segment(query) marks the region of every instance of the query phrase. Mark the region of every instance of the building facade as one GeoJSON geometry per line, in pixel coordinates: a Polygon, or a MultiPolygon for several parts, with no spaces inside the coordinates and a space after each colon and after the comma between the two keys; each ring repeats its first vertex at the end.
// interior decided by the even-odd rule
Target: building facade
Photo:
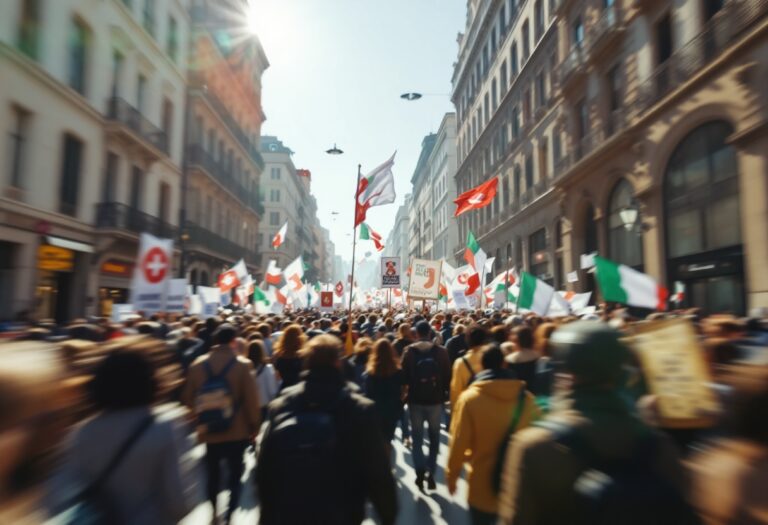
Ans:
{"type": "Polygon", "coordinates": [[[592,277],[583,271],[576,285],[565,285],[565,274],[578,269],[580,254],[595,252],[646,272],[671,288],[678,281],[686,286],[685,306],[698,306],[706,312],[729,311],[740,314],[752,307],[768,307],[768,279],[761,270],[768,262],[768,191],[768,101],[763,90],[768,74],[768,2],[764,0],[713,2],[685,1],[473,1],[469,2],[467,31],[460,37],[459,60],[454,72],[453,100],[457,108],[459,165],[456,180],[460,192],[498,175],[500,191],[491,207],[463,215],[459,222],[461,238],[472,229],[485,250],[531,272],[561,288],[594,289],[592,277]]]}
{"type": "Polygon", "coordinates": [[[409,263],[410,252],[409,248],[410,228],[410,216],[411,194],[406,194],[403,205],[399,206],[395,216],[394,225],[387,238],[383,255],[390,257],[400,257],[402,266],[406,268],[409,263]]]}
{"type": "Polygon", "coordinates": [[[442,258],[454,264],[454,248],[458,241],[458,224],[453,218],[454,206],[453,202],[457,196],[455,179],[456,169],[456,113],[448,113],[444,117],[438,130],[435,145],[427,160],[432,198],[432,211],[433,217],[432,232],[433,236],[431,258],[437,260],[442,258]]]}
{"type": "Polygon", "coordinates": [[[433,220],[432,193],[429,165],[428,160],[435,146],[437,135],[433,133],[424,137],[422,141],[422,149],[411,179],[411,203],[409,217],[410,234],[409,239],[409,259],[418,258],[430,259],[433,245],[433,231],[432,224],[433,220]]]}
{"type": "Polygon", "coordinates": [[[0,3],[0,118],[10,145],[0,149],[0,295],[5,299],[0,307],[0,318],[22,317],[49,318],[61,321],[89,314],[108,314],[113,302],[126,302],[140,231],[175,239],[178,231],[188,36],[190,24],[187,1],[143,2],[65,0],[59,1],[11,0],[0,3]]]}
{"type": "Polygon", "coordinates": [[[221,36],[243,34],[246,4],[240,0],[197,0],[192,9],[192,27],[188,98],[187,167],[185,182],[184,224],[181,238],[183,249],[183,273],[191,284],[209,286],[215,283],[220,273],[242,258],[252,274],[258,275],[262,272],[257,247],[260,220],[264,211],[258,190],[265,163],[259,150],[261,126],[265,118],[261,103],[261,77],[269,65],[258,39],[253,35],[238,39],[236,44],[221,36]],[[231,15],[240,12],[242,17],[231,15]]]}

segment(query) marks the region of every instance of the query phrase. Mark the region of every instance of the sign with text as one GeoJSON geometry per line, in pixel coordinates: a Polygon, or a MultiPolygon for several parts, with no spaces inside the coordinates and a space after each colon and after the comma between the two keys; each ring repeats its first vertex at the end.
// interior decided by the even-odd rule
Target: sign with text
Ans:
{"type": "Polygon", "coordinates": [[[400,267],[400,257],[381,257],[381,288],[397,288],[401,287],[400,267]]]}
{"type": "Polygon", "coordinates": [[[42,270],[68,272],[72,271],[74,267],[74,253],[72,250],[50,245],[40,245],[38,248],[38,269],[42,270]]]}
{"type": "Polygon", "coordinates": [[[412,269],[410,279],[409,298],[414,299],[437,300],[439,296],[439,287],[441,275],[441,261],[435,261],[419,259],[412,260],[412,269]]]}
{"type": "Polygon", "coordinates": [[[709,386],[711,380],[702,350],[692,325],[684,319],[667,320],[637,326],[630,341],[640,360],[650,392],[658,397],[658,408],[663,428],[701,428],[713,424],[712,416],[718,409],[717,399],[709,386]]]}
{"type": "Polygon", "coordinates": [[[182,312],[186,311],[188,307],[187,292],[187,280],[183,278],[179,279],[171,279],[169,282],[168,291],[165,303],[164,311],[169,312],[182,312]]]}

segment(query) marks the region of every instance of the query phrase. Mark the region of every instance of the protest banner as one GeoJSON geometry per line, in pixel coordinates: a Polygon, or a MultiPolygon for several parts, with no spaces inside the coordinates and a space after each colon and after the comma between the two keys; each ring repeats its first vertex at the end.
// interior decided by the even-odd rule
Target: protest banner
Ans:
{"type": "Polygon", "coordinates": [[[201,316],[205,318],[212,317],[217,315],[221,299],[221,294],[218,287],[214,287],[198,286],[197,289],[202,305],[202,309],[201,316]]]}
{"type": "Polygon", "coordinates": [[[116,323],[120,323],[122,322],[131,315],[134,314],[134,309],[132,304],[112,304],[111,320],[116,323]]]}
{"type": "Polygon", "coordinates": [[[711,380],[704,356],[695,332],[689,321],[682,319],[675,319],[635,325],[629,341],[639,358],[650,393],[658,396],[658,410],[662,428],[701,428],[710,426],[714,423],[713,416],[718,411],[718,403],[714,393],[710,387],[711,380]]]}
{"type": "Polygon", "coordinates": [[[381,288],[398,288],[401,286],[400,267],[400,257],[381,257],[381,288]]]}
{"type": "Polygon", "coordinates": [[[334,293],[330,291],[320,291],[320,308],[326,311],[330,311],[333,307],[334,299],[334,293]]]}
{"type": "Polygon", "coordinates": [[[179,279],[170,279],[164,307],[163,310],[167,312],[182,312],[186,311],[188,307],[187,294],[187,280],[183,278],[179,279]]]}
{"type": "Polygon", "coordinates": [[[409,291],[409,298],[416,300],[420,299],[425,300],[437,300],[439,296],[439,287],[441,275],[441,261],[435,261],[419,259],[412,260],[412,268],[409,291]]]}
{"type": "Polygon", "coordinates": [[[132,284],[131,299],[135,311],[150,313],[161,311],[165,306],[171,272],[173,244],[172,239],[161,239],[147,233],[141,233],[140,238],[139,250],[132,284]]]}

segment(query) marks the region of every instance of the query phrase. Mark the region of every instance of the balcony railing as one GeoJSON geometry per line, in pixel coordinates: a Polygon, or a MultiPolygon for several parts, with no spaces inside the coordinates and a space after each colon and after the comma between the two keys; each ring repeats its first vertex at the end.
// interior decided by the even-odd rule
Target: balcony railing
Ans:
{"type": "Polygon", "coordinates": [[[176,227],[158,218],[125,204],[113,202],[97,203],[96,212],[96,227],[100,229],[112,229],[130,232],[135,234],[150,233],[158,237],[175,239],[177,232],[176,227]]]}
{"type": "Polygon", "coordinates": [[[124,125],[153,146],[166,154],[168,153],[168,142],[166,133],[152,123],[138,110],[119,97],[114,97],[108,100],[108,112],[107,117],[112,120],[124,125]]]}
{"type": "Polygon", "coordinates": [[[258,261],[256,252],[245,247],[218,234],[204,228],[190,221],[187,221],[184,228],[184,232],[187,236],[186,243],[191,246],[200,246],[221,256],[231,261],[235,261],[242,258],[247,262],[251,264],[258,264],[258,261]]]}
{"type": "Polygon", "coordinates": [[[582,44],[575,44],[570,50],[561,63],[558,69],[558,76],[560,84],[563,85],[571,78],[574,73],[584,67],[585,62],[584,57],[584,53],[582,44]]]}
{"type": "Polygon", "coordinates": [[[596,48],[602,43],[607,41],[607,37],[620,31],[622,26],[621,23],[621,13],[615,4],[605,8],[599,19],[590,30],[587,36],[587,46],[590,52],[596,48]]]}
{"type": "Polygon", "coordinates": [[[263,214],[263,206],[257,193],[251,191],[239,181],[219,162],[210,153],[206,151],[198,144],[191,144],[188,148],[188,156],[190,165],[196,165],[202,168],[237,198],[245,205],[250,207],[260,214],[263,214]]]}

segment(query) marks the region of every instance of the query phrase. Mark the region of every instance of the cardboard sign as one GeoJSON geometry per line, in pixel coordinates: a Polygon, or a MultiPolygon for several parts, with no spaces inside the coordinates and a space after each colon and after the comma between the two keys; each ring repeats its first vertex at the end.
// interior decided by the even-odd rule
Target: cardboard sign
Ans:
{"type": "Polygon", "coordinates": [[[401,286],[400,267],[400,257],[381,257],[381,288],[398,288],[401,286]]]}
{"type": "Polygon", "coordinates": [[[658,406],[663,428],[701,428],[710,426],[714,423],[712,415],[718,410],[718,403],[714,393],[709,386],[711,380],[703,352],[691,323],[683,319],[672,319],[636,326],[630,343],[638,354],[650,393],[658,395],[658,406]]]}
{"type": "Polygon", "coordinates": [[[416,299],[437,300],[439,296],[439,287],[441,280],[441,261],[435,261],[419,259],[412,260],[412,268],[409,291],[409,298],[416,299]]]}

